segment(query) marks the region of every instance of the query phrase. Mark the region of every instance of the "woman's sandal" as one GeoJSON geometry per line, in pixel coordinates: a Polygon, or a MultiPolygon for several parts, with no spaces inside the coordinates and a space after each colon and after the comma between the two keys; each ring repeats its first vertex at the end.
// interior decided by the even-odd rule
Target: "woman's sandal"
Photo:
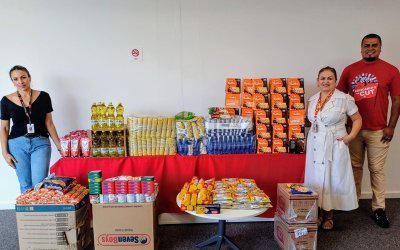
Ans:
{"type": "Polygon", "coordinates": [[[325,218],[324,222],[322,224],[322,228],[325,230],[332,230],[334,225],[333,221],[333,217],[331,218],[325,218]]]}
{"type": "Polygon", "coordinates": [[[318,216],[317,221],[317,225],[319,228],[324,220],[324,217],[323,210],[319,208],[318,209],[318,216]]]}

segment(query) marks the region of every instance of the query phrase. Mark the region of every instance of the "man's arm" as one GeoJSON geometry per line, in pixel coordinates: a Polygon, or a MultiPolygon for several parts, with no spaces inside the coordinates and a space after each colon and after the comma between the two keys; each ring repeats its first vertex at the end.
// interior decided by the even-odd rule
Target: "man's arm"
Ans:
{"type": "Polygon", "coordinates": [[[400,113],[400,96],[392,96],[391,98],[392,102],[390,115],[389,122],[387,126],[383,131],[383,135],[381,141],[385,143],[387,143],[391,141],[394,134],[395,129],[400,113]]]}
{"type": "Polygon", "coordinates": [[[339,90],[345,93],[349,93],[349,90],[348,85],[349,87],[348,80],[348,71],[346,67],[343,71],[338,83],[336,87],[339,90]]]}

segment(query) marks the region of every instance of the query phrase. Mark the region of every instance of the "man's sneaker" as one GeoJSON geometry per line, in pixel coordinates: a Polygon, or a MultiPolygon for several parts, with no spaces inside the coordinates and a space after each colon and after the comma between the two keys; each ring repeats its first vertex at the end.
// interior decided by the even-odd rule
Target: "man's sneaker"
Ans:
{"type": "Polygon", "coordinates": [[[379,226],[383,228],[389,228],[390,224],[386,215],[385,210],[384,210],[381,208],[377,209],[373,212],[373,217],[375,221],[378,225],[379,226]]]}

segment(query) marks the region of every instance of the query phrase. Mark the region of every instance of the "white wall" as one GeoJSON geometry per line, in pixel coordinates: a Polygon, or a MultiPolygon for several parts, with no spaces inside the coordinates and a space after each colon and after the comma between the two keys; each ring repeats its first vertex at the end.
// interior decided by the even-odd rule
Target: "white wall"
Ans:
{"type": "MultiPolygon", "coordinates": [[[[382,58],[400,67],[398,16],[400,1],[388,0],[377,2],[372,0],[336,1],[307,0],[299,1],[282,0],[278,1],[204,0],[158,0],[134,1],[112,0],[60,1],[0,0],[0,96],[15,91],[8,76],[8,70],[16,64],[24,65],[30,70],[32,77],[32,88],[48,91],[52,98],[54,111],[53,115],[59,134],[63,135],[72,130],[89,128],[91,103],[98,101],[114,102],[123,101],[126,114],[157,115],[172,115],[183,110],[190,110],[199,115],[205,115],[208,107],[224,105],[224,80],[228,77],[305,77],[307,97],[316,92],[315,80],[318,70],[326,65],[334,66],[340,73],[346,65],[360,59],[360,40],[366,33],[379,33],[383,39],[382,58]],[[144,57],[142,62],[134,62],[130,53],[134,47],[143,47],[144,57]]],[[[0,160],[0,208],[11,208],[19,189],[15,173],[6,165],[4,160],[0,160]]],[[[400,161],[400,156],[395,154],[395,148],[399,147],[400,136],[397,130],[387,163],[387,191],[389,195],[400,196],[400,172],[395,163],[400,161]]],[[[367,177],[362,191],[369,196],[370,190],[367,177]]],[[[59,156],[53,155],[52,164],[59,156]]]]}

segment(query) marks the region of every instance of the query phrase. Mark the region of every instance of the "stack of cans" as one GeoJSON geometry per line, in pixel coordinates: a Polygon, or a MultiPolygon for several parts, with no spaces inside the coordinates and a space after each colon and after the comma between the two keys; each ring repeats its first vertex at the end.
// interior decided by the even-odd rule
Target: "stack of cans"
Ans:
{"type": "Polygon", "coordinates": [[[102,195],[100,195],[100,203],[117,203],[117,198],[115,190],[115,185],[114,181],[107,181],[107,180],[102,182],[102,195]]]}
{"type": "Polygon", "coordinates": [[[142,192],[144,195],[144,201],[146,202],[150,202],[154,201],[155,197],[155,193],[154,195],[155,189],[154,180],[154,176],[144,176],[141,178],[141,182],[142,192]]]}
{"type": "Polygon", "coordinates": [[[115,183],[115,190],[117,197],[117,202],[120,203],[126,203],[127,201],[128,185],[128,181],[124,180],[116,180],[115,183]]]}
{"type": "Polygon", "coordinates": [[[144,196],[142,193],[141,179],[140,177],[135,177],[133,180],[129,180],[128,183],[128,187],[127,202],[144,202],[144,196]]]}
{"type": "Polygon", "coordinates": [[[89,195],[90,203],[92,203],[97,204],[95,203],[100,203],[100,195],[102,192],[102,183],[101,185],[102,179],[102,172],[101,170],[97,170],[95,171],[91,171],[88,173],[88,177],[89,195]]]}

